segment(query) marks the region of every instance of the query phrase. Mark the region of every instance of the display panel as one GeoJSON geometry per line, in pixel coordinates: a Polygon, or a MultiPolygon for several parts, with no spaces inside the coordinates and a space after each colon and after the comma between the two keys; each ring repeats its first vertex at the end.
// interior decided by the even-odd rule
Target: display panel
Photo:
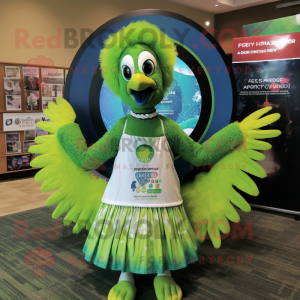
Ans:
{"type": "MultiPolygon", "coordinates": [[[[233,73],[227,63],[226,55],[215,39],[201,26],[189,19],[175,13],[159,10],[146,9],[131,12],[120,16],[107,22],[90,35],[80,48],[72,62],[68,73],[64,97],[70,102],[76,113],[78,122],[88,145],[95,143],[112,126],[115,121],[110,121],[111,116],[107,112],[103,114],[102,104],[107,105],[100,94],[104,95],[103,82],[99,68],[99,54],[104,42],[112,32],[116,32],[122,27],[139,20],[144,20],[156,25],[166,33],[173,40],[177,47],[178,58],[192,70],[199,86],[200,94],[194,93],[192,99],[199,108],[189,116],[187,112],[183,114],[181,121],[179,114],[180,109],[173,102],[170,109],[166,104],[162,103],[177,121],[192,139],[197,142],[204,141],[235,119],[235,95],[236,91],[233,73]]],[[[177,173],[181,177],[191,172],[197,166],[192,166],[180,157],[175,155],[175,166],[177,173]]],[[[102,166],[101,173],[109,178],[112,171],[113,158],[102,166]]],[[[120,116],[126,115],[126,109],[119,103],[116,108],[120,116]]],[[[182,80],[178,85],[178,95],[180,94],[179,90],[190,90],[190,84],[183,88],[182,80]]],[[[183,100],[182,105],[186,105],[187,101],[183,100]]]]}
{"type": "Polygon", "coordinates": [[[233,68],[236,78],[238,95],[237,116],[239,122],[258,109],[265,107],[273,107],[268,114],[279,113],[282,117],[266,129],[278,129],[283,133],[278,137],[265,140],[272,145],[272,150],[262,151],[266,158],[258,163],[266,170],[267,178],[262,181],[254,177],[260,192],[258,197],[244,196],[251,205],[275,210],[279,210],[292,213],[300,211],[300,206],[297,195],[298,182],[298,173],[300,162],[298,155],[300,148],[300,120],[299,116],[300,106],[299,98],[300,90],[299,80],[300,76],[300,49],[299,45],[300,33],[234,39],[233,68]],[[248,52],[244,56],[241,51],[248,52]]]}

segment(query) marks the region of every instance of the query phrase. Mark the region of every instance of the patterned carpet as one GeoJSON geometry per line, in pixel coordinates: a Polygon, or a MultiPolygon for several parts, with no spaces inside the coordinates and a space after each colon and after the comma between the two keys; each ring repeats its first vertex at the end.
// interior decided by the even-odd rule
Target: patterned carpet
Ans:
{"type": "MultiPolygon", "coordinates": [[[[300,300],[300,223],[289,217],[254,210],[251,214],[241,213],[241,227],[233,227],[233,233],[224,240],[220,249],[214,249],[208,240],[203,245],[204,254],[200,261],[186,268],[172,273],[177,283],[182,287],[184,299],[188,300],[205,299],[291,299],[300,300]]],[[[101,269],[82,260],[82,249],[87,235],[86,231],[78,236],[71,234],[71,226],[62,227],[61,218],[58,226],[58,230],[54,232],[55,221],[50,217],[54,208],[45,207],[0,217],[0,243],[1,247],[0,258],[0,299],[42,299],[60,300],[91,299],[106,299],[109,290],[118,280],[119,272],[101,269]],[[33,248],[37,251],[44,251],[42,255],[47,266],[43,267],[41,261],[34,262],[33,248]]],[[[135,275],[135,279],[138,289],[137,300],[156,300],[152,283],[155,275],[135,275]]]]}

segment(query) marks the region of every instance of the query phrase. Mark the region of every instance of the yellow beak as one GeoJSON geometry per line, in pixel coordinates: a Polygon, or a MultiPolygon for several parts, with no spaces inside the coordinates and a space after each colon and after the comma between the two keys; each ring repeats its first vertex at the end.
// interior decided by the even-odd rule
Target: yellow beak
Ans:
{"type": "Polygon", "coordinates": [[[127,92],[138,105],[143,105],[149,102],[157,89],[157,86],[154,80],[142,74],[137,73],[130,80],[127,85],[127,92]]]}

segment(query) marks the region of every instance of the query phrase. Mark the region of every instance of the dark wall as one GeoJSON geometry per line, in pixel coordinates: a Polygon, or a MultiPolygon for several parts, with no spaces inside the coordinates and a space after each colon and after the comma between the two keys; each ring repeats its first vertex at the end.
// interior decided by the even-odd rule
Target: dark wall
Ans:
{"type": "Polygon", "coordinates": [[[293,0],[285,0],[281,1],[277,1],[272,3],[261,5],[225,13],[215,15],[215,31],[214,35],[226,53],[232,53],[232,41],[233,37],[239,37],[243,36],[242,29],[244,25],[259,22],[280,18],[289,16],[294,15],[300,13],[300,5],[295,6],[286,8],[276,9],[276,5],[285,3],[289,2],[293,2],[293,0]]]}

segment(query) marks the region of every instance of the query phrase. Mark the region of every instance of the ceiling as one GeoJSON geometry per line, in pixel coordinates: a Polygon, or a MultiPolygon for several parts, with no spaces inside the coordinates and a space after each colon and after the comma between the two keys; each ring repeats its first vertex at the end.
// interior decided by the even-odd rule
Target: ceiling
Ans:
{"type": "Polygon", "coordinates": [[[280,0],[168,0],[166,1],[177,3],[182,5],[187,6],[211,13],[216,14],[227,12],[244,8],[260,5],[269,3],[273,2],[277,2],[280,0]],[[217,4],[219,6],[214,6],[217,4]]]}

